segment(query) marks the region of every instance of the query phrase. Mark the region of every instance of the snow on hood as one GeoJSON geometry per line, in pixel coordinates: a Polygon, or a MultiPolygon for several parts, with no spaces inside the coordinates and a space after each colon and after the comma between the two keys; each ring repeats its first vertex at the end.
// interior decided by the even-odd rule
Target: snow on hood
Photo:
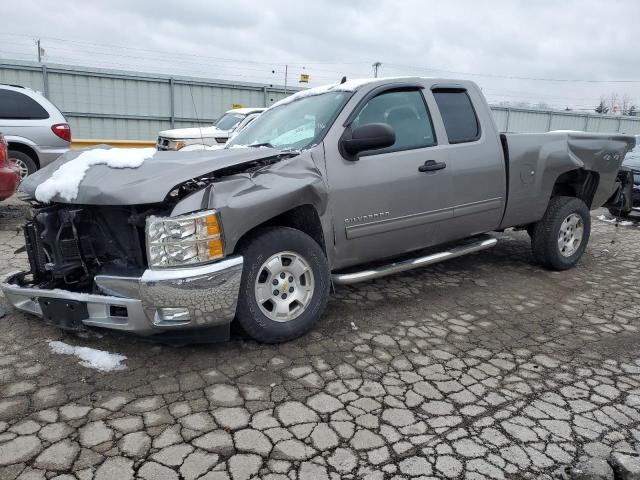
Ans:
{"type": "Polygon", "coordinates": [[[87,347],[83,347],[73,346],[60,341],[47,341],[52,352],[57,354],[74,355],[80,359],[80,365],[106,372],[118,370],[122,370],[127,368],[121,363],[128,359],[124,355],[108,352],[87,347]]]}
{"type": "MultiPolygon", "coordinates": [[[[104,162],[99,162],[87,170],[77,189],[77,195],[71,200],[58,193],[49,201],[62,203],[92,205],[136,205],[162,202],[173,188],[185,181],[229,167],[251,162],[281,154],[280,149],[260,148],[224,148],[189,151],[155,151],[151,161],[142,161],[138,168],[112,168],[104,162]]],[[[62,155],[52,163],[30,175],[20,184],[19,191],[32,199],[36,198],[36,190],[66,164],[75,163],[76,158],[86,152],[93,150],[102,150],[107,147],[95,148],[86,151],[72,150],[62,155]]]]}
{"type": "Polygon", "coordinates": [[[229,131],[220,129],[214,126],[198,128],[198,127],[165,130],[159,132],[159,136],[171,139],[193,139],[217,137],[225,137],[229,135],[229,131]]]}
{"type": "Polygon", "coordinates": [[[382,80],[381,78],[367,78],[363,79],[353,79],[340,84],[332,84],[320,86],[300,91],[281,100],[273,104],[270,108],[286,104],[299,99],[311,96],[319,95],[325,93],[335,91],[340,91],[353,92],[359,87],[366,84],[377,81],[382,80]]]}
{"type": "Polygon", "coordinates": [[[151,158],[157,151],[153,148],[119,148],[103,149],[97,148],[85,151],[72,160],[62,165],[47,179],[36,187],[35,194],[36,200],[46,203],[50,202],[54,197],[58,196],[68,201],[73,201],[77,197],[79,185],[90,168],[95,165],[105,165],[111,168],[119,169],[126,168],[139,168],[145,160],[151,158]]]}

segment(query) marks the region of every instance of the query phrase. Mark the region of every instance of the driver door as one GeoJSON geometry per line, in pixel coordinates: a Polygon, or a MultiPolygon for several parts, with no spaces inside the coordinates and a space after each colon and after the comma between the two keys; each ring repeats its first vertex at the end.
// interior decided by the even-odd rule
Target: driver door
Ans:
{"type": "Polygon", "coordinates": [[[356,161],[347,159],[339,153],[337,145],[327,146],[327,171],[331,192],[330,201],[335,232],[335,247],[334,268],[338,269],[380,258],[395,256],[433,244],[434,231],[440,222],[452,218],[451,177],[446,167],[447,151],[438,144],[427,101],[420,87],[384,91],[366,102],[348,127],[353,130],[368,123],[387,123],[396,133],[396,141],[391,147],[361,153],[356,161]],[[437,166],[432,169],[425,169],[425,165],[437,166]]]}

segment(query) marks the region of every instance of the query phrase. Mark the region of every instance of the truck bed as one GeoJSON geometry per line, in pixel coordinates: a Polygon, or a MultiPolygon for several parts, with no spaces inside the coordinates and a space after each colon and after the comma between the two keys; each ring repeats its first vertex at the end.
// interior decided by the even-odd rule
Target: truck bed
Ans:
{"type": "Polygon", "coordinates": [[[588,206],[592,209],[600,207],[609,199],[616,189],[616,178],[624,157],[635,145],[635,137],[630,135],[620,135],[560,131],[544,133],[524,134],[501,134],[501,141],[503,149],[507,174],[507,200],[504,214],[500,228],[526,225],[541,220],[552,193],[577,195],[588,200],[588,206]],[[555,192],[557,179],[564,175],[568,177],[562,188],[575,190],[564,192],[555,192]]]}

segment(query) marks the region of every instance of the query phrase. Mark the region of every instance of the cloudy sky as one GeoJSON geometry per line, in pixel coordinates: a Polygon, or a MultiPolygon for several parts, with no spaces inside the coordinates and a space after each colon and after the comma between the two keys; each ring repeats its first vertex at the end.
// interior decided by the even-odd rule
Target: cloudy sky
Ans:
{"type": "Polygon", "coordinates": [[[4,6],[5,20],[0,37],[0,59],[35,60],[36,54],[35,39],[40,38],[45,51],[44,62],[65,63],[283,85],[288,64],[287,85],[297,85],[301,73],[309,73],[312,85],[335,82],[345,74],[350,78],[372,76],[372,62],[381,62],[381,76],[410,75],[468,78],[478,82],[491,102],[542,103],[559,108],[592,109],[601,96],[615,92],[640,104],[640,0],[449,0],[445,2],[425,0],[363,0],[269,1],[247,0],[185,0],[181,2],[158,0],[56,0],[22,0],[4,6]]]}

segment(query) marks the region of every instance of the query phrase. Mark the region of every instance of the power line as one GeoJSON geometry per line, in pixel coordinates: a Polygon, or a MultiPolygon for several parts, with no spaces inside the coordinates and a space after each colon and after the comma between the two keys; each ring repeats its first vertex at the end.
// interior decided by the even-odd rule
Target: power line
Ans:
{"type": "MultiPolygon", "coordinates": [[[[112,48],[143,52],[182,57],[186,56],[190,57],[215,60],[233,63],[248,63],[266,65],[279,65],[283,67],[288,64],[290,66],[323,65],[368,65],[366,61],[345,62],[341,61],[308,61],[302,62],[282,61],[268,62],[253,60],[242,60],[190,53],[173,52],[112,44],[103,44],[99,43],[66,39],[55,37],[41,37],[40,39],[49,40],[71,44],[97,47],[102,48],[112,48]]],[[[640,83],[640,79],[599,79],[577,78],[559,78],[535,77],[477,72],[460,71],[421,66],[392,63],[385,62],[385,65],[398,68],[425,71],[441,72],[446,74],[477,76],[513,80],[573,83],[640,83]]],[[[28,38],[35,38],[32,35],[15,33],[0,33],[0,35],[28,38]]]]}
{"type": "MultiPolygon", "coordinates": [[[[298,62],[284,61],[268,62],[252,60],[241,60],[190,53],[173,52],[162,50],[147,49],[138,47],[134,47],[122,45],[106,44],[66,39],[54,37],[48,37],[40,36],[41,39],[74,44],[79,45],[88,45],[103,48],[110,48],[123,49],[129,51],[134,50],[144,52],[154,53],[173,56],[188,56],[206,59],[210,59],[238,63],[250,63],[266,65],[276,65],[285,66],[286,64],[291,65],[300,66],[322,64],[341,64],[345,65],[366,64],[369,62],[363,61],[350,62],[334,61],[312,61],[298,62]]],[[[28,38],[34,38],[33,35],[14,33],[0,33],[0,35],[7,36],[12,36],[28,38]]]]}

